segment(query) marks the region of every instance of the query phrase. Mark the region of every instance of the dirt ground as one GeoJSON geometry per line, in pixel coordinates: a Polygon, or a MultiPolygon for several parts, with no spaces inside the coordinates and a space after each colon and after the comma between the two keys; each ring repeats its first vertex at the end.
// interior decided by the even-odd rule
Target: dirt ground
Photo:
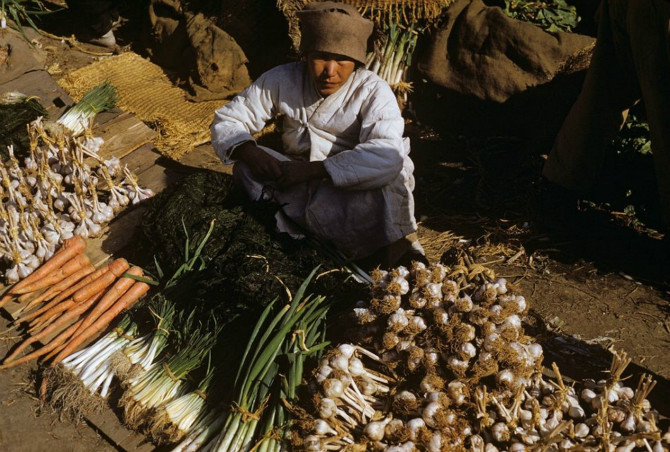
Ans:
{"type": "MultiPolygon", "coordinates": [[[[606,370],[608,349],[626,350],[639,367],[631,368],[631,373],[650,370],[660,382],[653,397],[665,416],[670,416],[670,359],[667,353],[670,342],[670,266],[660,250],[660,241],[626,228],[614,227],[607,218],[582,236],[558,237],[545,234],[534,224],[532,211],[533,178],[520,176],[513,182],[494,180],[471,143],[455,137],[442,137],[414,123],[407,128],[412,139],[417,181],[415,194],[421,239],[431,260],[437,260],[454,245],[465,246],[499,275],[513,282],[528,299],[533,313],[541,324],[548,366],[554,358],[567,367],[564,372],[577,378],[595,369],[606,370]]],[[[39,411],[31,375],[33,367],[24,366],[0,373],[0,449],[8,451],[79,450],[115,450],[89,426],[60,422],[53,413],[39,411]]],[[[40,36],[30,33],[36,44],[36,53],[55,78],[99,59],[101,48],[40,36]]],[[[208,144],[186,155],[180,164],[229,172],[215,157],[208,144]]],[[[540,168],[541,156],[516,153],[497,170],[512,174],[525,164],[540,168]]],[[[0,355],[14,342],[10,336],[0,337],[0,355]]],[[[2,318],[0,330],[5,330],[7,320],[2,318]]]]}
{"type": "MultiPolygon", "coordinates": [[[[2,371],[0,378],[0,444],[0,450],[11,452],[39,452],[50,450],[68,452],[104,452],[117,450],[95,430],[87,424],[74,424],[68,421],[61,421],[56,413],[51,412],[50,408],[42,409],[36,395],[36,389],[33,374],[37,368],[35,364],[30,366],[26,365],[2,371]]],[[[3,334],[0,338],[0,355],[5,356],[17,339],[9,334],[3,334]]],[[[5,331],[10,323],[6,319],[0,318],[0,330],[5,331]]]]}

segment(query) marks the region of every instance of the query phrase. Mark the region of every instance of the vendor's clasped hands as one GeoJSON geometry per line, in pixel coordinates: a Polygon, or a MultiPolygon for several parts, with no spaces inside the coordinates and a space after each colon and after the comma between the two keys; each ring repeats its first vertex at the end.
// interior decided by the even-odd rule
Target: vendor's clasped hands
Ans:
{"type": "Polygon", "coordinates": [[[323,162],[281,161],[270,155],[264,151],[252,142],[241,144],[234,152],[234,156],[248,165],[253,174],[262,180],[276,182],[278,188],[283,189],[315,179],[321,179],[329,177],[325,168],[323,162]]]}

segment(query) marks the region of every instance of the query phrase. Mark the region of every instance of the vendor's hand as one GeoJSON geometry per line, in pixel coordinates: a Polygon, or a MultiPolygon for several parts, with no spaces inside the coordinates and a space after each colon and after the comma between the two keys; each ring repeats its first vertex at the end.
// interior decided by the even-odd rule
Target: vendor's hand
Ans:
{"type": "Polygon", "coordinates": [[[288,188],[301,183],[307,182],[314,179],[320,179],[327,178],[328,174],[324,166],[323,162],[319,161],[313,162],[286,161],[280,163],[281,175],[277,181],[280,188],[288,188]]]}
{"type": "Polygon", "coordinates": [[[277,181],[282,174],[279,160],[265,152],[253,142],[250,141],[242,144],[235,149],[233,153],[233,158],[242,161],[247,164],[254,175],[262,181],[277,181]]]}

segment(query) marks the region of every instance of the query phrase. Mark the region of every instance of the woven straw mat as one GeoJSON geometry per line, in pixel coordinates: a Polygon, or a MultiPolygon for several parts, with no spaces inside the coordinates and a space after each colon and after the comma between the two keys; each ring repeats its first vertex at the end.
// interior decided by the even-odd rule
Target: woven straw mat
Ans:
{"type": "Polygon", "coordinates": [[[143,121],[159,131],[153,144],[159,152],[172,159],[177,160],[196,146],[210,141],[209,125],[211,124],[215,110],[227,102],[218,100],[195,103],[188,101],[183,90],[174,86],[164,73],[160,67],[132,52],[127,52],[92,64],[71,73],[59,81],[63,89],[77,102],[86,92],[105,81],[109,81],[116,89],[116,104],[122,110],[134,113],[143,121]]]}

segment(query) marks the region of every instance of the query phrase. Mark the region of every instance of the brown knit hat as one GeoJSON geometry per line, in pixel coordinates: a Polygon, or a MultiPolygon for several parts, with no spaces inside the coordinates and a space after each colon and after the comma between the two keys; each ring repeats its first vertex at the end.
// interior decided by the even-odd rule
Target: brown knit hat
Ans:
{"type": "Polygon", "coordinates": [[[373,23],[361,16],[356,8],[347,4],[328,1],[307,4],[297,15],[300,21],[302,38],[300,48],[303,53],[313,51],[328,52],[346,56],[365,64],[367,53],[367,43],[373,29],[373,23]]]}

